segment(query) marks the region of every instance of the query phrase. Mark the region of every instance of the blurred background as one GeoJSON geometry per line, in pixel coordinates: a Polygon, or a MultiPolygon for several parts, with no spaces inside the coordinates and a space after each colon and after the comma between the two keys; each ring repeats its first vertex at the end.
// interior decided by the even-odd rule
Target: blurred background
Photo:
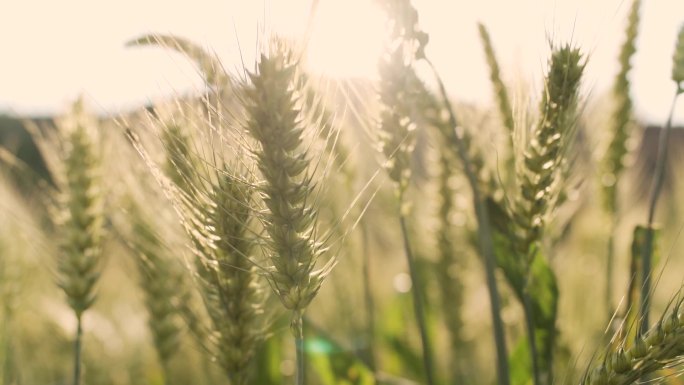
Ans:
{"type": "MultiPolygon", "coordinates": [[[[173,33],[187,38],[215,51],[228,69],[251,68],[259,34],[274,32],[299,39],[306,29],[312,1],[306,0],[271,0],[253,1],[231,0],[199,0],[191,2],[152,0],[143,2],[128,0],[107,3],[76,0],[53,2],[27,0],[19,2],[1,2],[0,7],[4,20],[0,27],[0,46],[4,58],[0,75],[0,112],[15,114],[51,114],[59,111],[81,93],[104,115],[136,108],[151,99],[167,97],[201,87],[201,80],[194,67],[181,56],[160,50],[138,50],[124,47],[124,43],[145,33],[173,33]]],[[[481,21],[488,27],[506,80],[518,84],[532,83],[538,88],[551,42],[572,40],[591,54],[584,88],[595,97],[607,90],[617,70],[617,57],[623,34],[623,24],[631,2],[622,0],[523,0],[512,2],[503,0],[455,1],[415,0],[421,25],[430,35],[429,53],[454,97],[467,102],[490,103],[492,99],[484,57],[478,38],[476,22],[481,21]]],[[[375,75],[383,41],[383,15],[372,0],[321,0],[312,26],[308,62],[311,69],[334,77],[367,78],[375,75]]],[[[636,112],[641,121],[659,125],[665,120],[673,89],[669,76],[673,43],[684,13],[684,3],[677,0],[661,0],[644,3],[632,78],[636,112]]],[[[684,110],[680,105],[676,117],[681,120],[684,110]]]]}

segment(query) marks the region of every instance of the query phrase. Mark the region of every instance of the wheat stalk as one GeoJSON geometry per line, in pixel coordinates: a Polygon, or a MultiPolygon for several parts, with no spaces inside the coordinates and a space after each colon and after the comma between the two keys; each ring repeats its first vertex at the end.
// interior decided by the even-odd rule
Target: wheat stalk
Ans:
{"type": "Polygon", "coordinates": [[[633,124],[632,100],[630,94],[630,83],[628,75],[632,68],[631,59],[636,51],[635,43],[638,31],[641,0],[634,0],[628,18],[625,41],[622,46],[619,57],[620,69],[614,82],[612,92],[616,103],[611,122],[611,131],[612,137],[603,161],[604,171],[602,175],[604,202],[607,210],[611,216],[611,226],[608,245],[608,252],[606,260],[606,303],[608,307],[608,315],[613,314],[614,308],[612,301],[613,292],[614,234],[618,219],[618,182],[624,168],[624,160],[628,151],[627,144],[633,124]]]}
{"type": "Polygon", "coordinates": [[[98,174],[99,161],[93,137],[94,124],[86,117],[81,100],[74,105],[70,121],[63,122],[58,129],[63,135],[64,152],[63,165],[64,175],[58,178],[64,182],[58,202],[58,216],[55,220],[56,228],[60,235],[58,266],[58,284],[66,294],[67,301],[77,317],[77,329],[75,343],[74,385],[80,384],[81,362],[82,315],[96,300],[95,286],[100,276],[100,267],[102,259],[101,241],[103,228],[102,192],[98,174]]]}
{"type": "Polygon", "coordinates": [[[303,144],[304,126],[301,121],[296,75],[297,68],[290,51],[277,42],[270,55],[262,54],[255,72],[249,75],[251,83],[245,91],[244,103],[249,118],[245,128],[258,143],[254,151],[263,180],[259,187],[264,202],[268,210],[264,214],[264,224],[268,237],[268,255],[270,262],[267,276],[271,286],[285,308],[292,312],[292,328],[295,338],[297,357],[297,384],[303,384],[304,366],[302,315],[319,290],[325,278],[334,266],[336,260],[332,258],[322,269],[316,269],[316,263],[325,250],[324,246],[317,238],[317,210],[314,204],[315,183],[309,152],[303,144]]]}
{"type": "Polygon", "coordinates": [[[680,95],[684,93],[683,80],[684,82],[684,58],[684,26],[680,29],[673,56],[672,80],[676,83],[676,89],[666,124],[659,134],[658,156],[656,161],[655,172],[653,179],[652,195],[649,203],[649,207],[647,223],[646,239],[643,245],[641,253],[643,270],[642,276],[643,280],[641,288],[641,300],[639,314],[642,321],[640,333],[645,333],[649,318],[651,287],[651,269],[653,249],[654,234],[655,230],[653,225],[658,199],[663,185],[667,161],[669,135],[671,130],[675,106],[680,95]]]}
{"type": "Polygon", "coordinates": [[[458,245],[454,231],[454,226],[452,218],[455,211],[455,197],[457,193],[453,183],[456,175],[451,168],[454,161],[447,157],[449,152],[439,146],[439,173],[437,180],[440,203],[437,211],[438,226],[436,234],[438,258],[436,266],[436,273],[440,289],[442,309],[450,338],[452,361],[456,361],[453,368],[454,381],[467,381],[467,363],[472,362],[465,357],[469,349],[469,344],[464,337],[463,305],[465,300],[463,278],[465,274],[462,245],[458,245]]]}
{"type": "Polygon", "coordinates": [[[545,326],[540,326],[542,320],[535,320],[534,301],[530,289],[534,278],[532,268],[536,258],[540,258],[540,244],[547,219],[556,204],[562,180],[565,159],[564,154],[567,145],[573,137],[577,114],[579,87],[584,66],[581,62],[581,55],[578,49],[566,45],[554,50],[550,60],[548,73],[545,79],[545,88],[540,106],[541,115],[523,154],[523,164],[517,176],[521,191],[512,208],[515,230],[513,234],[513,247],[522,271],[522,281],[518,290],[523,306],[530,350],[534,383],[538,385],[551,382],[552,374],[552,359],[555,331],[556,301],[549,315],[550,319],[543,319],[545,326]],[[550,328],[547,337],[543,338],[539,347],[536,335],[536,327],[550,328]]]}
{"type": "Polygon", "coordinates": [[[394,185],[399,207],[398,214],[405,254],[412,283],[411,291],[413,300],[414,314],[419,331],[423,356],[423,363],[427,385],[435,384],[434,364],[432,346],[428,332],[423,300],[423,294],[420,290],[424,287],[419,277],[406,223],[410,206],[404,197],[411,178],[411,159],[415,144],[416,116],[416,103],[420,82],[414,72],[413,63],[416,57],[422,55],[423,46],[419,36],[425,36],[415,29],[417,22],[417,13],[408,1],[388,3],[388,13],[394,17],[395,42],[379,64],[380,79],[378,91],[381,105],[379,135],[380,148],[386,160],[384,166],[390,179],[394,185]]]}
{"type": "Polygon", "coordinates": [[[684,26],[680,28],[678,36],[675,50],[673,56],[673,61],[672,78],[677,84],[680,90],[683,88],[682,83],[684,83],[684,26]]]}

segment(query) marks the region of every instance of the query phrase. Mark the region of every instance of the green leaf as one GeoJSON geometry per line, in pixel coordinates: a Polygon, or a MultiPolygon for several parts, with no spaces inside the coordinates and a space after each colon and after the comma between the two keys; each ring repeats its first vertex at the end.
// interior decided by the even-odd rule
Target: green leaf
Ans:
{"type": "Polygon", "coordinates": [[[519,339],[509,357],[511,385],[530,385],[532,382],[532,378],[530,369],[532,364],[531,364],[528,339],[525,337],[519,339]]]}
{"type": "MultiPolygon", "coordinates": [[[[636,335],[637,328],[631,326],[636,325],[638,318],[638,311],[641,305],[641,285],[643,282],[643,268],[642,257],[645,247],[648,230],[646,226],[637,225],[634,229],[631,247],[630,274],[630,279],[627,292],[627,304],[624,315],[625,322],[624,324],[630,326],[630,329],[622,332],[627,334],[625,340],[631,342],[636,335]]],[[[659,258],[659,254],[657,246],[659,244],[660,230],[654,228],[651,253],[653,265],[657,264],[659,258]]]]}
{"type": "Polygon", "coordinates": [[[319,333],[312,332],[308,334],[305,344],[306,353],[309,358],[309,363],[317,375],[322,385],[371,385],[375,384],[374,374],[365,364],[350,351],[345,349],[329,338],[319,333]]]}
{"type": "Polygon", "coordinates": [[[283,337],[282,333],[278,333],[267,339],[261,348],[257,352],[255,359],[256,363],[256,369],[252,377],[253,383],[267,385],[278,385],[283,383],[282,375],[280,370],[280,366],[282,358],[283,337]]]}
{"type": "MultiPolygon", "coordinates": [[[[531,298],[532,315],[534,322],[534,331],[538,354],[537,360],[542,373],[548,373],[552,365],[552,354],[554,350],[556,331],[555,325],[557,316],[558,299],[559,295],[556,277],[539,248],[537,248],[529,270],[528,285],[527,289],[531,298]]],[[[501,205],[489,197],[486,202],[493,231],[493,238],[497,265],[502,271],[509,284],[522,304],[526,278],[524,262],[525,257],[516,254],[513,243],[515,235],[512,228],[513,221],[501,205]]]]}
{"type": "Polygon", "coordinates": [[[383,370],[395,374],[412,378],[424,378],[424,368],[422,364],[422,357],[419,348],[411,344],[409,339],[406,336],[406,331],[411,327],[406,321],[413,318],[410,310],[412,305],[410,296],[407,292],[394,296],[387,309],[377,313],[383,317],[379,319],[377,331],[381,340],[389,349],[383,352],[383,370]]]}

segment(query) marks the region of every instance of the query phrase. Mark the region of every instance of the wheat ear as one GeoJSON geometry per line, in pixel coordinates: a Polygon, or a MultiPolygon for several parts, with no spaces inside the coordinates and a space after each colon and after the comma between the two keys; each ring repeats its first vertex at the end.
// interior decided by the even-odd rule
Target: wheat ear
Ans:
{"type": "Polygon", "coordinates": [[[171,370],[171,361],[178,349],[182,332],[180,307],[185,284],[180,265],[176,265],[167,253],[162,241],[138,208],[132,207],[129,211],[129,217],[131,224],[131,243],[140,277],[140,284],[145,296],[145,303],[148,313],[148,326],[152,334],[154,345],[164,372],[164,378],[166,383],[170,382],[173,377],[171,370]]]}
{"type": "MultiPolygon", "coordinates": [[[[681,364],[684,358],[684,302],[681,298],[674,299],[669,309],[665,311],[657,323],[646,332],[636,338],[629,348],[625,340],[618,344],[611,344],[604,356],[585,373],[580,383],[582,385],[628,385],[659,370],[681,364]]],[[[683,293],[680,289],[679,297],[683,293]]]]}
{"type": "Polygon", "coordinates": [[[75,313],[77,320],[77,329],[75,343],[74,385],[80,385],[81,366],[82,315],[96,300],[95,286],[99,278],[102,258],[101,242],[103,226],[102,193],[98,175],[99,160],[97,155],[93,138],[93,126],[86,116],[81,102],[77,102],[74,107],[70,121],[63,124],[59,130],[65,133],[64,183],[59,202],[59,216],[56,220],[61,236],[58,263],[58,284],[66,294],[68,303],[75,313]]]}
{"type": "Polygon", "coordinates": [[[524,153],[523,165],[517,178],[520,185],[520,193],[515,202],[513,217],[516,228],[514,247],[524,272],[521,295],[530,349],[534,384],[548,384],[552,377],[552,357],[555,331],[556,301],[550,315],[550,319],[536,319],[533,304],[535,300],[529,290],[533,277],[532,268],[535,258],[543,258],[538,253],[547,217],[553,210],[562,179],[562,172],[566,145],[572,139],[577,118],[577,108],[580,82],[584,68],[579,50],[567,45],[553,51],[540,106],[541,116],[524,153]],[[549,334],[539,346],[535,335],[537,327],[548,329],[549,334]]]}
{"type": "Polygon", "coordinates": [[[297,355],[297,384],[303,384],[304,367],[302,315],[319,290],[324,280],[334,265],[336,259],[331,259],[322,269],[316,269],[316,263],[325,250],[323,244],[317,240],[317,210],[315,206],[313,171],[310,167],[310,155],[303,143],[304,127],[302,123],[296,77],[296,64],[288,50],[278,45],[270,55],[262,54],[255,73],[250,74],[251,83],[246,90],[244,101],[248,116],[246,129],[258,143],[254,151],[259,169],[264,180],[260,187],[260,191],[267,208],[264,218],[264,225],[268,234],[269,258],[271,263],[268,269],[268,278],[272,288],[285,308],[292,312],[292,329],[295,335],[297,355]]]}
{"type": "Polygon", "coordinates": [[[380,129],[379,133],[380,147],[386,159],[384,165],[394,185],[398,203],[398,214],[406,259],[410,276],[413,283],[411,290],[413,300],[414,314],[419,331],[423,356],[423,363],[427,385],[435,384],[434,364],[432,346],[428,332],[423,300],[424,296],[420,289],[425,287],[420,280],[406,222],[409,215],[409,203],[404,199],[411,177],[411,161],[413,149],[415,145],[416,115],[416,98],[419,82],[413,68],[415,57],[422,54],[421,41],[416,41],[414,28],[417,22],[417,14],[409,1],[390,4],[389,14],[397,18],[396,23],[401,26],[390,50],[380,62],[379,96],[382,108],[380,115],[380,129]]]}
{"type": "MultiPolygon", "coordinates": [[[[205,205],[203,221],[196,224],[195,235],[204,230],[198,226],[203,226],[209,239],[213,239],[211,247],[203,247],[198,250],[197,268],[201,291],[211,321],[215,339],[214,344],[218,361],[230,379],[232,384],[242,385],[247,383],[249,368],[256,349],[263,339],[265,324],[263,314],[264,291],[258,281],[258,274],[252,259],[256,242],[250,229],[250,223],[253,216],[253,206],[254,193],[253,186],[235,175],[233,170],[226,168],[217,171],[215,184],[207,194],[209,204],[205,205]]],[[[195,244],[199,246],[199,239],[195,238],[195,244]]]]}
{"type": "Polygon", "coordinates": [[[501,77],[501,72],[491,40],[488,30],[484,24],[478,22],[478,28],[485,54],[486,61],[489,68],[490,79],[499,110],[500,117],[504,127],[508,130],[507,134],[508,140],[507,156],[504,158],[507,172],[506,176],[511,180],[515,170],[515,160],[514,131],[515,127],[512,108],[507,89],[501,77]]]}

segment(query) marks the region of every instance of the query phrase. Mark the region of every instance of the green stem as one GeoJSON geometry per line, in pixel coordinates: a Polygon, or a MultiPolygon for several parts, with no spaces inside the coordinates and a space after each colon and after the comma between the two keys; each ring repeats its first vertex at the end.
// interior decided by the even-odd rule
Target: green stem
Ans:
{"type": "Polygon", "coordinates": [[[421,340],[423,355],[423,364],[425,371],[427,385],[431,385],[435,384],[434,377],[434,368],[432,356],[432,350],[427,329],[427,325],[423,300],[423,294],[421,290],[423,287],[417,269],[416,263],[410,246],[409,237],[406,225],[406,220],[404,214],[400,211],[399,216],[405,253],[408,263],[409,271],[412,283],[411,291],[414,304],[414,313],[419,329],[421,340]]]}
{"type": "Polygon", "coordinates": [[[364,299],[366,311],[366,330],[368,339],[366,353],[367,354],[366,363],[374,373],[376,369],[375,352],[375,301],[373,295],[371,284],[371,274],[370,257],[368,239],[368,231],[364,222],[361,222],[362,248],[363,262],[364,299]]]}
{"type": "Polygon", "coordinates": [[[486,207],[479,186],[477,177],[475,173],[466,148],[460,136],[456,118],[441,78],[432,63],[426,59],[427,62],[431,67],[436,77],[442,99],[449,115],[449,123],[452,130],[446,138],[455,149],[463,165],[464,170],[473,194],[473,202],[478,225],[478,237],[480,252],[484,260],[486,279],[490,300],[490,306],[495,344],[497,356],[497,375],[499,385],[510,385],[507,351],[504,328],[500,312],[501,306],[495,274],[496,265],[493,244],[493,238],[486,207]]]}
{"type": "MultiPolygon", "coordinates": [[[[531,298],[526,283],[522,296],[523,308],[530,352],[531,364],[531,371],[533,379],[533,383],[536,385],[541,385],[539,364],[538,361],[538,352],[535,335],[535,326],[532,308],[531,298]]],[[[529,272],[526,279],[529,280],[529,272]]]]}
{"type": "Polygon", "coordinates": [[[294,335],[295,339],[296,359],[297,370],[296,373],[296,385],[305,385],[305,361],[304,342],[303,323],[303,319],[302,315],[299,311],[295,316],[294,323],[294,335]]]}
{"type": "Polygon", "coordinates": [[[80,314],[77,315],[77,328],[76,335],[74,343],[74,364],[73,385],[80,385],[81,381],[81,366],[82,344],[82,333],[83,335],[82,326],[82,318],[80,314]]]}
{"type": "Polygon", "coordinates": [[[615,254],[614,252],[615,234],[617,227],[618,220],[617,219],[617,213],[613,211],[612,215],[610,231],[607,248],[606,269],[606,278],[605,301],[608,311],[608,320],[611,320],[615,311],[615,307],[613,303],[613,290],[614,282],[613,275],[615,254]]]}
{"type": "Polygon", "coordinates": [[[6,306],[3,320],[4,332],[2,336],[3,348],[3,381],[4,385],[14,384],[15,375],[14,370],[12,338],[13,335],[11,327],[11,310],[6,306]]]}
{"type": "Polygon", "coordinates": [[[641,300],[640,314],[641,324],[639,330],[641,335],[645,334],[649,327],[649,317],[651,282],[651,270],[653,246],[653,222],[658,198],[663,186],[667,155],[669,135],[671,130],[672,120],[676,103],[679,96],[684,90],[678,87],[671,106],[667,122],[664,128],[659,135],[658,155],[653,183],[653,190],[649,207],[648,222],[646,237],[642,251],[643,273],[643,281],[641,289],[641,300]]]}

